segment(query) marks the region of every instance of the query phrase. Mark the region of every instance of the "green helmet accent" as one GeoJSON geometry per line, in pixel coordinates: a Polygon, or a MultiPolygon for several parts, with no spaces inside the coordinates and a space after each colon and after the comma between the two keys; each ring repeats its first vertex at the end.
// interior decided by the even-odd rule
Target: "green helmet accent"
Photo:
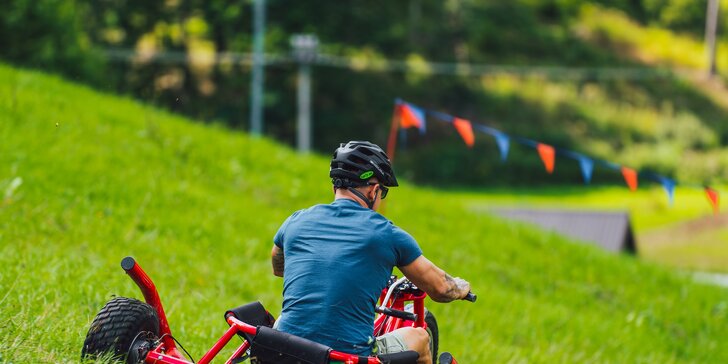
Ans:
{"type": "Polygon", "coordinates": [[[364,172],[358,177],[362,180],[366,180],[370,178],[374,175],[374,172],[372,171],[367,171],[365,172],[364,172]]]}

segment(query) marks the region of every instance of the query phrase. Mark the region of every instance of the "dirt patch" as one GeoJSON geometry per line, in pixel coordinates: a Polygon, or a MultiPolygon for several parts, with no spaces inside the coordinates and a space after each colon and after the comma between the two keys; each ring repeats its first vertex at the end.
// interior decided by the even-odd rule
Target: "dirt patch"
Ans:
{"type": "Polygon", "coordinates": [[[657,245],[667,245],[684,244],[689,242],[697,236],[717,230],[728,230],[728,213],[719,214],[719,215],[703,217],[673,225],[667,227],[649,231],[639,235],[637,240],[640,246],[644,244],[654,247],[657,245]]]}

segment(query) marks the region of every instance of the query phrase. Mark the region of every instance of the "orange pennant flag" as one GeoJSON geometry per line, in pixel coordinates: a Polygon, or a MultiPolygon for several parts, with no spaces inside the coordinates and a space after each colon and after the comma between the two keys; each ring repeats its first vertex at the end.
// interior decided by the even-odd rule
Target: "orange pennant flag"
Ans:
{"type": "Polygon", "coordinates": [[[715,216],[719,213],[719,195],[718,191],[706,186],[705,189],[706,194],[713,208],[715,216]]]}
{"type": "Polygon", "coordinates": [[[399,105],[400,119],[400,127],[405,128],[416,127],[422,129],[422,122],[412,109],[406,104],[399,105]]]}
{"type": "Polygon", "coordinates": [[[554,170],[555,160],[555,150],[552,146],[540,143],[537,143],[537,150],[543,162],[547,172],[550,174],[552,174],[554,170]]]}
{"type": "Polygon", "coordinates": [[[633,169],[626,167],[622,166],[621,171],[626,183],[631,191],[636,191],[638,187],[638,177],[637,172],[633,169]]]}
{"type": "Polygon", "coordinates": [[[455,117],[453,119],[453,123],[456,129],[468,147],[472,148],[474,144],[475,138],[471,122],[467,120],[455,117]]]}

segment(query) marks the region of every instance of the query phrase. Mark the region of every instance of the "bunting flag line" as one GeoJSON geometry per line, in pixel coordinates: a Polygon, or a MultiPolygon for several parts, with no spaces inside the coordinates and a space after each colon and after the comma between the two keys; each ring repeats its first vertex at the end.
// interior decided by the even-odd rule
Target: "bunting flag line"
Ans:
{"type": "Polygon", "coordinates": [[[536,148],[542,160],[546,170],[549,174],[553,174],[555,163],[555,150],[552,146],[541,143],[538,143],[536,148]]]}
{"type": "MultiPolygon", "coordinates": [[[[511,135],[494,128],[434,110],[424,109],[400,99],[396,99],[387,149],[390,160],[393,160],[397,140],[396,135],[398,130],[413,128],[418,128],[421,135],[426,133],[426,116],[433,117],[442,121],[452,123],[458,133],[464,142],[469,148],[473,148],[475,141],[474,129],[493,136],[499,149],[502,163],[507,160],[512,139],[521,144],[536,149],[548,173],[553,175],[556,155],[569,157],[577,161],[580,167],[584,183],[591,184],[595,164],[621,173],[629,189],[635,192],[638,188],[639,178],[647,178],[661,184],[666,193],[670,205],[673,206],[675,189],[678,183],[674,180],[648,171],[639,172],[634,169],[604,160],[595,159],[577,152],[559,148],[537,141],[511,135]]],[[[715,189],[708,186],[702,186],[715,214],[719,214],[719,192],[715,189]]]]}
{"type": "Polygon", "coordinates": [[[455,117],[453,119],[453,124],[456,129],[468,147],[471,148],[474,146],[475,138],[471,122],[467,120],[455,117]]]}
{"type": "Polygon", "coordinates": [[[706,186],[704,187],[706,195],[712,207],[713,207],[714,215],[718,215],[719,213],[719,194],[716,190],[711,188],[711,187],[706,186]]]}

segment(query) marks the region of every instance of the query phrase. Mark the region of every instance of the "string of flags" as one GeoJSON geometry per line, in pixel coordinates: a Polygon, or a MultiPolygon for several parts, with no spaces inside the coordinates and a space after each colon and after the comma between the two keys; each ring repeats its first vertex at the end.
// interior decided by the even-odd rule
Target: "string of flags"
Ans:
{"type": "MultiPolygon", "coordinates": [[[[427,119],[433,119],[443,122],[451,123],[468,148],[473,148],[475,141],[475,131],[486,134],[494,138],[500,153],[501,161],[506,161],[508,156],[511,144],[513,142],[535,149],[541,160],[547,173],[554,174],[556,157],[561,156],[576,160],[580,167],[584,183],[590,184],[595,166],[599,166],[621,173],[628,188],[632,191],[637,191],[640,179],[647,179],[661,184],[665,191],[670,205],[674,203],[674,194],[675,188],[678,184],[676,180],[648,171],[638,171],[630,167],[607,161],[593,158],[584,154],[550,145],[545,143],[509,134],[491,127],[473,122],[469,120],[432,110],[426,109],[400,99],[396,99],[391,128],[387,146],[387,153],[393,160],[396,147],[396,134],[399,129],[417,128],[423,136],[427,130],[427,119]]],[[[713,211],[716,216],[719,212],[719,191],[709,186],[700,186],[704,191],[713,211]]]]}

